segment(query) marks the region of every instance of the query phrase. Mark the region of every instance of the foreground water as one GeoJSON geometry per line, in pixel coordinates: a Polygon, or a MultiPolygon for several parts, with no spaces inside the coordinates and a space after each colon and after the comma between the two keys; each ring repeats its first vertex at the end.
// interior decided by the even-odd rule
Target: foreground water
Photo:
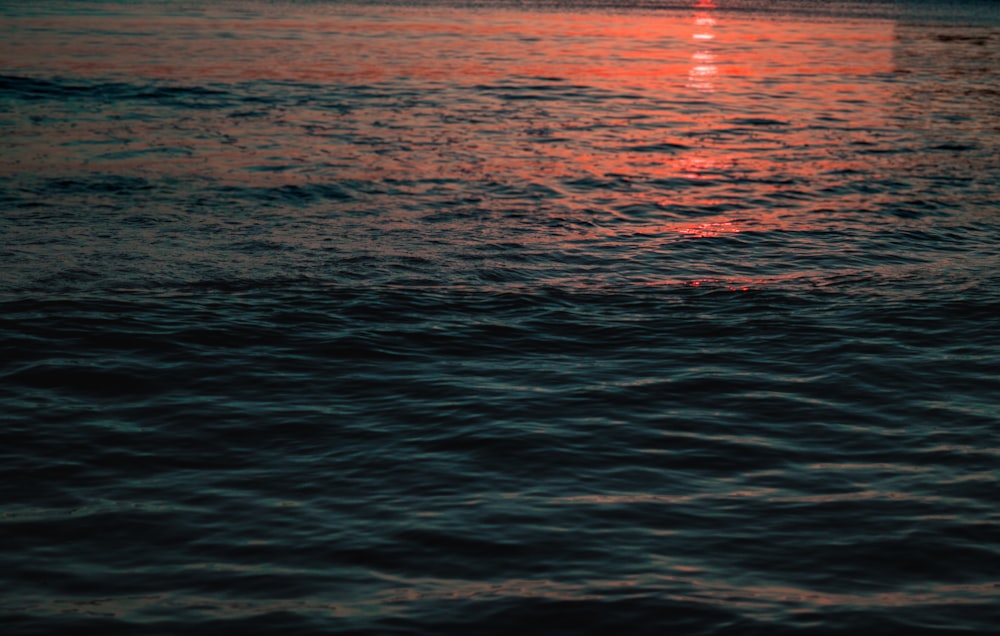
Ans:
{"type": "Polygon", "coordinates": [[[5,633],[714,634],[993,633],[1000,621],[998,494],[1000,362],[1000,22],[995,8],[983,3],[717,3],[661,7],[380,5],[329,3],[2,3],[0,48],[0,418],[2,617],[5,633]]]}

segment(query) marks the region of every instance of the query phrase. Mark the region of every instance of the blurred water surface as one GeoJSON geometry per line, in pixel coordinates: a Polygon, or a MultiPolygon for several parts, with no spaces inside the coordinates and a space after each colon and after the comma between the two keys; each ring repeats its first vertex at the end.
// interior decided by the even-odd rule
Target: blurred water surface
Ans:
{"type": "Polygon", "coordinates": [[[237,1],[0,3],[0,508],[3,622],[13,634],[79,633],[652,634],[993,634],[1000,616],[997,486],[1000,377],[1000,18],[994,4],[764,2],[396,4],[237,1]]]}

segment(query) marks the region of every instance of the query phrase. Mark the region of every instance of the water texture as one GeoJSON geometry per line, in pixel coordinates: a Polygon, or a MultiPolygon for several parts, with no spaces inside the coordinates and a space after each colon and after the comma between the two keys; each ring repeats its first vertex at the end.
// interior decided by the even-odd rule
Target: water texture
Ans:
{"type": "Polygon", "coordinates": [[[64,2],[0,3],[0,620],[6,633],[197,634],[993,634],[1000,623],[1000,250],[1000,10],[985,2],[769,2],[580,3],[64,2]]]}

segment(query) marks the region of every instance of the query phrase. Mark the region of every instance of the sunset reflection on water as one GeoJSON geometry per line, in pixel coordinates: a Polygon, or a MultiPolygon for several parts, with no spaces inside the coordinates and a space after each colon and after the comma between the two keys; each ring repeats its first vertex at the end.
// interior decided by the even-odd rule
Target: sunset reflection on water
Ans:
{"type": "MultiPolygon", "coordinates": [[[[892,24],[882,21],[832,21],[767,15],[718,14],[714,3],[698,0],[689,12],[607,14],[603,12],[516,12],[449,9],[446,13],[415,9],[347,6],[342,14],[322,13],[302,19],[240,20],[129,16],[21,18],[20,28],[0,46],[0,56],[17,72],[188,84],[246,82],[307,82],[321,92],[353,87],[420,84],[420,91],[388,112],[351,108],[343,113],[312,107],[308,100],[296,112],[254,114],[252,126],[244,126],[228,112],[222,121],[193,122],[199,128],[262,141],[240,149],[244,159],[270,163],[256,147],[277,142],[299,167],[279,171],[289,184],[317,177],[313,169],[338,156],[349,159],[362,152],[368,176],[395,176],[419,166],[435,177],[466,177],[469,167],[522,180],[589,175],[627,174],[633,179],[677,176],[807,174],[810,167],[837,170],[835,155],[811,153],[807,164],[787,150],[827,146],[846,131],[815,123],[839,117],[877,129],[888,97],[864,79],[892,68],[892,24]],[[363,145],[402,142],[391,155],[417,153],[410,162],[374,161],[363,145]],[[109,38],[40,38],[30,34],[51,29],[70,34],[99,22],[109,38]],[[842,55],[832,59],[827,53],[834,42],[842,55]]],[[[59,143],[65,151],[47,161],[70,160],[75,140],[104,139],[110,147],[142,144],[140,137],[157,137],[161,146],[182,147],[202,173],[238,179],[240,161],[222,139],[196,144],[178,137],[154,112],[122,112],[136,138],[77,121],[73,131],[59,125],[59,116],[32,135],[27,121],[24,143],[59,143]]],[[[215,110],[193,117],[217,117],[215,110]]],[[[139,161],[131,169],[148,168],[139,161]]]]}
{"type": "MultiPolygon", "coordinates": [[[[638,239],[656,253],[656,241],[730,238],[750,230],[830,228],[845,222],[828,196],[838,192],[837,209],[866,206],[881,196],[865,185],[890,173],[899,144],[911,142],[894,111],[894,24],[891,20],[826,18],[732,12],[707,0],[697,0],[687,10],[634,12],[379,7],[344,5],[245,20],[206,9],[206,16],[145,14],[140,6],[102,17],[19,17],[0,47],[10,73],[76,77],[108,88],[90,111],[71,111],[55,100],[13,114],[19,123],[9,139],[16,151],[0,158],[3,170],[69,177],[83,170],[154,180],[170,178],[230,187],[358,189],[338,199],[337,210],[368,214],[381,209],[381,228],[410,228],[423,217],[442,219],[446,210],[481,216],[521,209],[542,226],[566,218],[558,232],[521,232],[517,240],[545,249],[575,249],[574,243],[610,239],[622,250],[638,239]],[[76,36],[99,23],[106,38],[76,36]],[[267,103],[275,90],[288,95],[283,104],[267,103]],[[196,94],[181,94],[190,85],[211,87],[196,94]]],[[[501,236],[511,229],[500,225],[486,232],[501,236]]]]}

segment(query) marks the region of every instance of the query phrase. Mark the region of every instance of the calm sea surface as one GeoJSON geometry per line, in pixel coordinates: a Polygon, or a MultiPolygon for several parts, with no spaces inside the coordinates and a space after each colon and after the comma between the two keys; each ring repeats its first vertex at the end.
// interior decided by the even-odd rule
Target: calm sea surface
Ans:
{"type": "Polygon", "coordinates": [[[1,1],[0,8],[0,621],[4,634],[726,635],[995,634],[1000,616],[1000,7],[987,2],[623,1],[447,3],[1,1]]]}

